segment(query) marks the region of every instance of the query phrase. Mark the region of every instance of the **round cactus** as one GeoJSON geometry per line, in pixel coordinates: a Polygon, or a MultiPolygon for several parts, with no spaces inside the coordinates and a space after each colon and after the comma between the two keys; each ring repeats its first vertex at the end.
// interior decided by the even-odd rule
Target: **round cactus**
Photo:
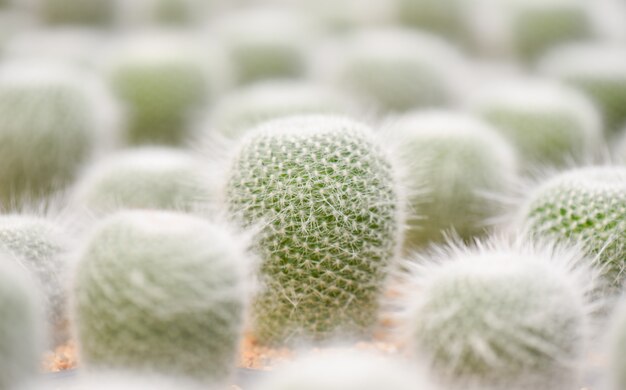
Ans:
{"type": "Polygon", "coordinates": [[[111,24],[115,18],[116,0],[36,0],[36,11],[40,19],[47,24],[56,25],[70,24],[73,25],[94,25],[99,26],[111,24]]]}
{"type": "Polygon", "coordinates": [[[320,51],[319,73],[321,77],[327,78],[341,86],[363,100],[363,104],[383,112],[399,112],[421,107],[440,106],[450,103],[455,97],[455,83],[458,61],[457,55],[444,41],[440,41],[436,37],[403,30],[370,30],[352,34],[340,42],[320,51]]]}
{"type": "Polygon", "coordinates": [[[206,60],[207,54],[203,54],[204,48],[198,47],[181,37],[167,34],[157,34],[132,38],[123,44],[112,54],[108,64],[107,75],[113,89],[121,100],[126,104],[129,117],[129,123],[126,141],[131,144],[161,144],[178,145],[186,141],[190,134],[190,122],[193,116],[211,96],[217,86],[217,80],[213,79],[211,64],[206,60]]]}
{"type": "Polygon", "coordinates": [[[375,323],[379,298],[387,272],[401,240],[402,207],[393,168],[387,155],[378,147],[368,128],[349,119],[339,117],[311,115],[275,120],[260,126],[244,138],[229,170],[225,194],[226,206],[234,219],[244,226],[258,227],[256,244],[262,257],[261,278],[264,288],[253,303],[254,333],[261,342],[278,344],[292,342],[296,339],[321,340],[346,332],[355,337],[367,334],[375,323]]]}
{"type": "Polygon", "coordinates": [[[486,89],[471,102],[472,111],[489,122],[517,148],[526,164],[531,168],[547,164],[561,166],[572,161],[583,161],[599,153],[603,140],[603,131],[601,118],[592,102],[578,91],[556,83],[542,81],[525,80],[511,82],[486,89]]]}
{"type": "Polygon", "coordinates": [[[105,213],[126,208],[163,209],[190,211],[196,206],[211,199],[210,183],[204,178],[203,165],[193,156],[185,152],[174,149],[146,147],[118,153],[94,165],[79,182],[74,190],[74,204],[97,213],[105,213]]]}
{"type": "Polygon", "coordinates": [[[91,157],[96,148],[100,148],[112,132],[114,128],[103,128],[110,120],[111,98],[102,90],[98,90],[92,80],[78,73],[77,69],[43,64],[39,62],[17,62],[0,66],[0,202],[5,208],[45,196],[51,192],[61,189],[73,179],[81,163],[91,157]]]}
{"type": "Polygon", "coordinates": [[[312,33],[312,29],[308,20],[299,14],[272,9],[262,8],[238,12],[224,17],[216,27],[218,36],[222,39],[231,60],[237,82],[243,84],[265,79],[286,77],[296,77],[304,75],[306,68],[306,47],[312,33]]]}
{"type": "Polygon", "coordinates": [[[533,191],[520,212],[520,225],[531,234],[541,237],[550,237],[560,241],[582,243],[589,254],[596,256],[602,267],[606,276],[615,288],[619,287],[624,279],[626,252],[626,243],[624,239],[626,232],[626,169],[622,167],[586,167],[564,172],[543,183],[533,191]]]}
{"type": "Polygon", "coordinates": [[[477,119],[452,112],[438,111],[407,114],[388,130],[388,137],[398,144],[405,167],[407,181],[412,188],[411,205],[416,215],[409,219],[409,226],[405,245],[409,248],[417,248],[443,239],[447,230],[453,229],[464,240],[482,233],[486,227],[486,220],[495,216],[498,211],[490,198],[494,194],[506,193],[517,174],[517,160],[515,151],[493,128],[477,119]]]}
{"type": "Polygon", "coordinates": [[[606,127],[610,131],[616,131],[626,123],[626,50],[621,46],[603,46],[587,44],[576,44],[562,47],[548,53],[539,64],[539,68],[544,74],[561,80],[578,88],[588,94],[602,111],[606,127]]]}
{"type": "Polygon", "coordinates": [[[38,283],[39,289],[42,293],[46,312],[51,330],[50,334],[56,344],[67,340],[66,289],[67,254],[70,246],[70,242],[63,229],[47,219],[23,215],[6,215],[0,217],[0,250],[14,259],[22,268],[27,269],[38,283]]]}
{"type": "Polygon", "coordinates": [[[255,84],[249,87],[236,91],[225,97],[216,105],[210,117],[210,127],[220,133],[232,138],[239,137],[247,130],[265,121],[283,116],[308,113],[345,114],[354,110],[349,98],[330,88],[311,83],[281,80],[282,81],[271,81],[255,84]]]}
{"type": "Polygon", "coordinates": [[[20,386],[37,378],[44,331],[39,327],[42,322],[37,288],[26,272],[8,258],[1,258],[0,263],[0,358],[3,362],[0,366],[0,388],[7,389],[14,389],[21,388],[20,386]]]}
{"type": "Polygon", "coordinates": [[[609,343],[607,350],[609,358],[608,370],[608,380],[609,384],[608,388],[611,390],[620,390],[626,388],[626,302],[622,297],[622,302],[616,309],[611,322],[611,328],[608,339],[609,343]]]}
{"type": "Polygon", "coordinates": [[[576,381],[580,379],[577,365],[583,356],[589,329],[593,273],[585,264],[586,259],[578,251],[551,245],[537,245],[522,243],[507,244],[495,241],[479,245],[476,249],[456,246],[441,248],[409,264],[414,272],[407,287],[411,292],[406,298],[405,341],[413,352],[428,364],[434,377],[453,388],[510,389],[518,390],[536,388],[565,389],[576,388],[576,381]]]}
{"type": "Polygon", "coordinates": [[[294,389],[307,390],[378,390],[383,389],[406,390],[427,390],[433,387],[415,374],[414,369],[407,367],[401,362],[371,353],[337,349],[336,350],[322,351],[301,356],[293,362],[277,369],[253,388],[257,390],[290,390],[294,389]]]}
{"type": "Polygon", "coordinates": [[[92,235],[82,253],[75,273],[73,306],[81,356],[86,366],[103,369],[131,369],[145,372],[187,376],[206,382],[227,380],[233,369],[242,330],[246,295],[244,267],[245,254],[232,236],[221,227],[191,216],[161,211],[127,211],[105,218],[92,235]]]}

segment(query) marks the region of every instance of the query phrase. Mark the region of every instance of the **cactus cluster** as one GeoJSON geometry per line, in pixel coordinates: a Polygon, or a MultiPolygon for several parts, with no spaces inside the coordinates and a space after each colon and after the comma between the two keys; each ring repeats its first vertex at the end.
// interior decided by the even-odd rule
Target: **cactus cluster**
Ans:
{"type": "Polygon", "coordinates": [[[539,388],[562,389],[576,388],[578,367],[583,357],[589,330],[593,274],[580,252],[551,245],[500,242],[496,241],[481,244],[475,249],[452,244],[421,256],[410,264],[413,273],[407,286],[406,320],[404,324],[404,340],[415,354],[424,361],[439,380],[452,388],[509,389],[524,389],[539,388]]]}
{"type": "Polygon", "coordinates": [[[125,211],[108,217],[100,223],[80,254],[73,285],[73,308],[81,356],[86,366],[98,369],[123,369],[184,376],[208,383],[227,380],[232,372],[241,336],[246,300],[246,255],[233,236],[222,227],[192,216],[160,211],[125,211]]]}
{"type": "Polygon", "coordinates": [[[244,138],[228,170],[225,192],[226,206],[233,218],[241,225],[258,229],[256,244],[261,257],[261,282],[263,286],[252,307],[254,333],[263,343],[283,343],[298,339],[322,340],[344,332],[351,337],[367,334],[375,324],[379,297],[389,267],[401,241],[402,206],[400,192],[392,163],[387,155],[378,145],[370,129],[352,120],[340,117],[312,115],[278,119],[261,125],[244,138]]]}
{"type": "Polygon", "coordinates": [[[98,163],[85,172],[85,176],[78,182],[73,194],[73,204],[77,207],[83,207],[97,214],[107,213],[120,209],[140,208],[145,209],[163,209],[189,211],[211,199],[212,192],[210,183],[205,179],[204,168],[199,159],[184,151],[174,149],[150,147],[144,147],[118,153],[98,163]]]}
{"type": "Polygon", "coordinates": [[[493,200],[494,196],[507,193],[517,174],[518,163],[513,149],[491,126],[467,115],[443,111],[428,111],[408,114],[392,124],[386,133],[397,145],[406,171],[405,176],[410,188],[410,200],[413,211],[406,237],[406,246],[411,249],[442,240],[447,232],[453,231],[465,240],[484,232],[487,226],[486,221],[496,216],[498,210],[493,200]]]}

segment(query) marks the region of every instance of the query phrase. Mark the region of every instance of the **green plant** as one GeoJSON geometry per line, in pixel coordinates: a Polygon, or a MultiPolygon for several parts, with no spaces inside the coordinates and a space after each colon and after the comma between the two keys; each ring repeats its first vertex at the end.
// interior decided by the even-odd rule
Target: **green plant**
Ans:
{"type": "Polygon", "coordinates": [[[243,227],[257,227],[256,246],[262,258],[261,278],[264,288],[257,296],[252,308],[254,333],[262,343],[287,343],[302,339],[322,340],[343,332],[355,337],[369,333],[376,320],[378,301],[388,269],[401,242],[402,204],[394,169],[387,155],[378,145],[370,129],[352,120],[340,117],[310,115],[275,120],[262,125],[244,138],[229,168],[225,193],[226,207],[233,218],[243,227]]]}
{"type": "Polygon", "coordinates": [[[126,208],[163,209],[189,211],[211,199],[212,192],[209,181],[205,180],[202,163],[192,155],[180,150],[164,148],[145,147],[119,153],[99,162],[89,169],[74,189],[73,204],[86,208],[97,213],[105,213],[126,208]]]}
{"type": "Polygon", "coordinates": [[[408,114],[392,125],[387,132],[387,137],[397,144],[406,172],[405,176],[412,193],[410,197],[411,207],[414,212],[409,219],[405,247],[418,248],[444,239],[446,231],[453,230],[463,239],[468,240],[483,233],[487,226],[486,221],[496,216],[498,211],[493,202],[493,195],[507,194],[517,174],[518,163],[515,152],[508,142],[486,123],[463,114],[444,111],[427,111],[408,114]]]}
{"type": "Polygon", "coordinates": [[[227,380],[233,370],[242,331],[246,298],[245,261],[247,257],[233,236],[220,226],[195,217],[163,211],[125,211],[102,220],[79,257],[73,285],[73,307],[80,350],[84,365],[92,368],[123,369],[185,376],[206,382],[227,380]]]}
{"type": "Polygon", "coordinates": [[[626,252],[626,244],[623,239],[626,232],[625,212],[626,202],[626,168],[616,166],[579,168],[563,172],[542,183],[531,193],[520,211],[519,225],[530,234],[540,237],[549,237],[564,242],[582,243],[588,254],[596,257],[610,283],[616,288],[622,285],[626,252]]]}
{"type": "Polygon", "coordinates": [[[437,248],[429,254],[421,255],[408,265],[412,270],[405,299],[406,311],[404,341],[416,355],[429,365],[432,375],[451,388],[510,389],[526,389],[537,388],[566,389],[575,388],[579,378],[578,365],[583,356],[589,332],[593,273],[586,263],[587,259],[577,250],[563,247],[519,242],[511,243],[495,240],[471,248],[455,245],[437,248]]]}

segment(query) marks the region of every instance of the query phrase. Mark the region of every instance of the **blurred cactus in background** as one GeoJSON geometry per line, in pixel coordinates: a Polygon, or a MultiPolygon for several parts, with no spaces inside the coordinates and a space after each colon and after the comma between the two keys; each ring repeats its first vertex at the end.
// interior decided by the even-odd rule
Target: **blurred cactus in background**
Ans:
{"type": "Polygon", "coordinates": [[[36,12],[39,17],[44,23],[52,25],[87,25],[102,26],[111,25],[114,21],[115,17],[117,0],[36,0],[36,12]]]}
{"type": "Polygon", "coordinates": [[[463,42],[467,37],[467,31],[465,19],[467,10],[465,9],[472,3],[465,0],[394,0],[398,3],[397,7],[398,16],[401,22],[409,26],[413,26],[419,30],[424,30],[429,31],[453,40],[463,42]]]}

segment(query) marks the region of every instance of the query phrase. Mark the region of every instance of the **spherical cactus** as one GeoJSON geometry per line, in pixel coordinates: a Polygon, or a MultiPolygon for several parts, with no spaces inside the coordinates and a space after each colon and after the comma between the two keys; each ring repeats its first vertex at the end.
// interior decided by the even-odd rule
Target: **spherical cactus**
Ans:
{"type": "Polygon", "coordinates": [[[4,208],[42,197],[62,188],[73,179],[80,165],[92,155],[96,149],[107,143],[115,128],[109,127],[113,112],[108,109],[113,107],[111,98],[96,86],[95,82],[75,69],[43,64],[39,62],[17,62],[0,66],[0,202],[4,208]]]}
{"type": "Polygon", "coordinates": [[[448,230],[454,230],[462,239],[469,239],[482,233],[487,226],[487,220],[495,216],[498,211],[492,199],[493,195],[506,193],[516,177],[518,164],[515,151],[493,128],[477,119],[453,112],[432,111],[410,114],[402,118],[388,130],[387,136],[399,145],[400,154],[405,166],[406,178],[413,193],[410,200],[415,214],[409,220],[409,227],[405,245],[409,248],[422,247],[432,242],[441,241],[448,230]]]}
{"type": "Polygon", "coordinates": [[[260,126],[243,139],[230,167],[225,192],[226,206],[232,217],[242,225],[257,228],[257,248],[262,258],[261,275],[264,290],[258,294],[252,308],[254,333],[262,343],[286,344],[301,339],[309,341],[322,340],[344,332],[353,337],[367,334],[375,323],[379,296],[389,267],[401,241],[402,203],[393,166],[367,127],[346,118],[314,115],[274,120],[260,126]]]}
{"type": "Polygon", "coordinates": [[[221,227],[191,216],[161,211],[126,211],[106,218],[96,229],[79,257],[73,288],[73,307],[81,357],[87,367],[103,369],[131,369],[137,371],[186,376],[207,382],[227,380],[233,369],[242,330],[246,297],[245,264],[246,256],[234,238],[221,227]]]}
{"type": "Polygon", "coordinates": [[[400,21],[407,25],[442,35],[450,39],[459,40],[463,40],[467,33],[464,19],[466,2],[462,0],[395,0],[398,4],[397,8],[400,21]]]}
{"type": "Polygon", "coordinates": [[[537,388],[564,389],[574,388],[579,377],[578,366],[583,355],[589,329],[593,272],[583,263],[588,260],[577,251],[552,245],[491,243],[479,245],[476,249],[453,246],[437,250],[410,264],[414,270],[406,299],[405,342],[416,355],[430,366],[431,374],[449,388],[513,389],[517,390],[537,388]]]}
{"type": "Polygon", "coordinates": [[[261,8],[238,12],[224,17],[216,27],[216,32],[224,44],[231,60],[237,82],[241,84],[245,84],[264,79],[295,77],[304,75],[307,66],[306,48],[313,33],[308,20],[303,15],[279,10],[261,8]]]}
{"type": "Polygon", "coordinates": [[[29,271],[41,291],[50,329],[49,333],[55,343],[67,341],[66,283],[67,279],[67,257],[71,244],[63,228],[53,222],[43,218],[23,215],[5,215],[0,217],[0,251],[8,255],[23,268],[29,271]]]}
{"type": "Polygon", "coordinates": [[[620,390],[626,387],[626,302],[622,297],[622,302],[616,309],[611,322],[611,328],[609,332],[607,353],[609,361],[607,369],[609,390],[620,390]]]}
{"type": "Polygon", "coordinates": [[[562,166],[573,161],[584,161],[598,154],[603,143],[603,132],[601,116],[591,101],[578,91],[562,85],[545,81],[522,80],[510,82],[484,89],[471,103],[471,110],[489,122],[516,147],[528,168],[534,168],[545,165],[562,166]]]}
{"type": "Polygon", "coordinates": [[[3,362],[0,366],[0,389],[15,389],[37,378],[40,355],[43,345],[42,341],[44,332],[40,327],[42,321],[37,287],[26,272],[8,258],[0,258],[0,358],[3,362]]]}
{"type": "Polygon", "coordinates": [[[283,80],[279,81],[271,81],[255,84],[249,87],[237,90],[220,100],[211,113],[209,120],[211,129],[232,138],[238,137],[248,130],[264,121],[290,115],[323,113],[324,114],[347,114],[354,110],[354,106],[349,98],[331,88],[311,83],[283,80]]]}
{"type": "Polygon", "coordinates": [[[218,86],[212,66],[207,60],[206,49],[196,45],[180,36],[165,34],[156,34],[132,38],[121,44],[111,55],[106,71],[109,80],[118,97],[126,104],[129,120],[126,141],[131,144],[162,144],[177,145],[183,143],[190,135],[190,123],[194,115],[213,94],[218,86]]]}
{"type": "Polygon", "coordinates": [[[558,48],[548,53],[539,64],[540,71],[547,75],[561,80],[578,88],[590,96],[601,110],[608,131],[617,131],[621,126],[626,125],[626,52],[622,46],[602,46],[587,44],[577,44],[558,48]]]}
{"type": "Polygon", "coordinates": [[[412,390],[416,389],[427,390],[433,387],[416,374],[414,369],[408,367],[402,362],[368,352],[336,349],[338,350],[320,351],[307,354],[284,366],[277,369],[253,388],[257,390],[289,390],[293,389],[308,390],[376,390],[385,389],[412,390]]]}
{"type": "Polygon", "coordinates": [[[321,49],[319,53],[319,75],[341,86],[354,95],[361,98],[364,104],[382,113],[407,111],[416,108],[446,105],[454,100],[456,92],[454,87],[459,63],[456,53],[438,38],[404,30],[369,30],[355,33],[334,45],[321,49]]]}
{"type": "Polygon", "coordinates": [[[189,211],[211,199],[212,190],[209,181],[204,179],[203,164],[193,156],[185,152],[174,149],[146,147],[119,153],[97,163],[87,171],[83,179],[79,181],[74,191],[73,204],[98,213],[106,213],[120,209],[140,208],[145,209],[164,209],[189,211]]]}
{"type": "Polygon", "coordinates": [[[617,167],[591,167],[575,169],[564,172],[543,183],[533,191],[520,211],[519,225],[530,234],[542,237],[549,237],[566,242],[582,243],[589,254],[597,257],[609,281],[616,288],[620,286],[624,278],[626,251],[626,243],[624,239],[626,232],[626,168],[617,167]]]}
{"type": "Polygon", "coordinates": [[[100,26],[112,24],[115,16],[116,0],[36,0],[35,4],[38,17],[46,24],[55,25],[93,25],[100,26]]]}

